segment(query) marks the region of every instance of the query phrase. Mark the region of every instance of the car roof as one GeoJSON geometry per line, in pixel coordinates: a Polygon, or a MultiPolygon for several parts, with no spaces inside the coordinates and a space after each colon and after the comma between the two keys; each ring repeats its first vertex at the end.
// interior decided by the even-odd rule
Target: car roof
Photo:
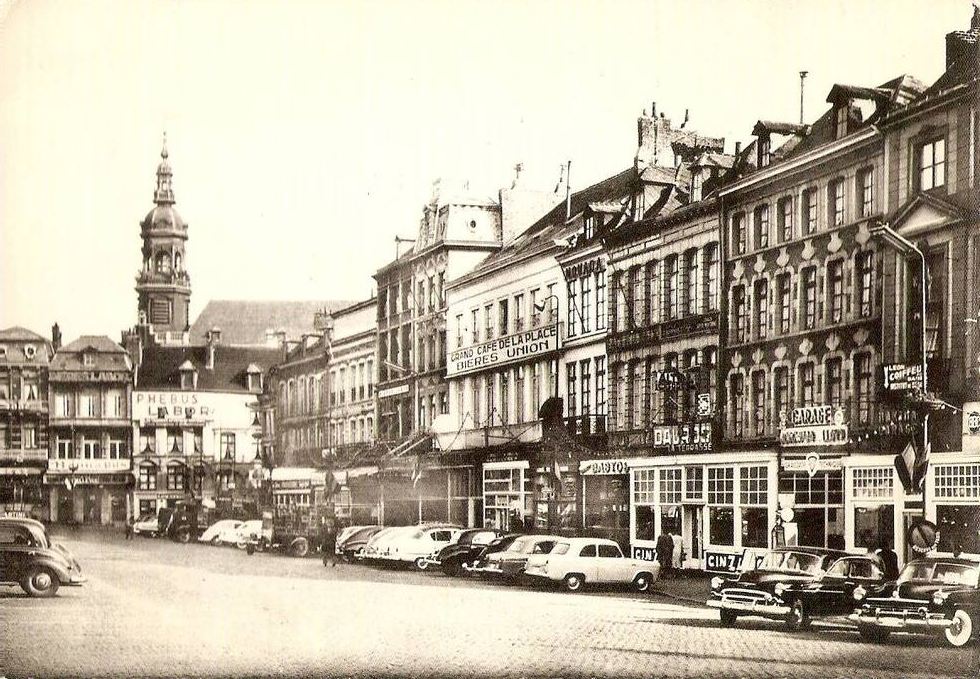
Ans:
{"type": "Polygon", "coordinates": [[[789,546],[774,548],[769,551],[776,552],[791,552],[809,554],[817,556],[825,556],[830,555],[839,558],[850,556],[865,556],[857,554],[851,554],[845,551],[832,549],[806,546],[789,546]]]}
{"type": "Polygon", "coordinates": [[[586,544],[584,543],[592,544],[619,545],[614,541],[607,538],[572,537],[568,537],[560,539],[573,545],[586,544]]]}
{"type": "Polygon", "coordinates": [[[976,566],[980,565],[980,560],[972,558],[932,555],[927,555],[911,561],[906,565],[917,563],[933,563],[940,562],[950,564],[969,566],[976,566]]]}
{"type": "Polygon", "coordinates": [[[44,523],[36,519],[25,517],[0,517],[0,523],[14,524],[37,527],[45,529],[44,523]]]}

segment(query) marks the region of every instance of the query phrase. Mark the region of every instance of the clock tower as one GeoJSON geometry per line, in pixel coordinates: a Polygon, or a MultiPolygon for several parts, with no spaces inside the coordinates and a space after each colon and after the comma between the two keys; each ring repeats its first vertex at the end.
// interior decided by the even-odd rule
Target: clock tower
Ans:
{"type": "Polygon", "coordinates": [[[174,207],[175,201],[165,135],[160,160],[156,173],[157,181],[154,197],[155,206],[141,222],[142,256],[142,267],[137,277],[138,310],[140,325],[149,325],[153,334],[166,343],[185,343],[189,324],[190,279],[185,268],[185,249],[187,238],[187,226],[174,207]]]}

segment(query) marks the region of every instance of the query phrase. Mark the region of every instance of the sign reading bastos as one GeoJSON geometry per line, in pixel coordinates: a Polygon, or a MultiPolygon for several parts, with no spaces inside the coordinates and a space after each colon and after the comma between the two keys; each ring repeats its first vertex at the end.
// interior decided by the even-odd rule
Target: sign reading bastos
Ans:
{"type": "Polygon", "coordinates": [[[469,347],[450,352],[447,368],[447,377],[490,369],[507,364],[544,356],[558,349],[558,324],[553,324],[512,334],[469,347]]]}

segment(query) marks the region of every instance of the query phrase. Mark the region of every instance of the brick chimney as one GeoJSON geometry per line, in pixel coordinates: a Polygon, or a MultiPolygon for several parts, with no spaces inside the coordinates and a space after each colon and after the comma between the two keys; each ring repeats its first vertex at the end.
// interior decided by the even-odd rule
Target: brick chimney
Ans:
{"type": "Polygon", "coordinates": [[[673,138],[671,121],[662,114],[658,118],[656,110],[656,102],[653,102],[649,117],[645,109],[637,122],[638,138],[638,148],[636,156],[636,165],[638,170],[651,166],[657,166],[669,168],[673,167],[673,153],[671,145],[673,138]]]}
{"type": "Polygon", "coordinates": [[[62,344],[62,334],[60,330],[59,324],[57,322],[53,324],[51,331],[52,333],[52,346],[54,351],[57,352],[61,348],[62,344]]]}
{"type": "Polygon", "coordinates": [[[221,334],[221,330],[216,327],[206,332],[206,348],[207,350],[206,369],[210,370],[214,370],[215,357],[218,344],[220,344],[221,334]]]}
{"type": "Polygon", "coordinates": [[[980,7],[974,5],[974,11],[971,21],[970,29],[966,31],[954,31],[946,34],[946,66],[947,70],[955,62],[971,58],[975,60],[980,58],[980,13],[980,7]]]}

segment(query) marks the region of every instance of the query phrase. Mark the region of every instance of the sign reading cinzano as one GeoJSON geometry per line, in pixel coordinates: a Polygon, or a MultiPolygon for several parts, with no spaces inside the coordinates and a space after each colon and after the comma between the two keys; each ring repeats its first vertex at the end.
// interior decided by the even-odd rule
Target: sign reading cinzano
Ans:
{"type": "Polygon", "coordinates": [[[450,352],[447,368],[447,377],[484,370],[545,355],[558,349],[558,324],[554,324],[502,337],[469,347],[450,352]]]}

